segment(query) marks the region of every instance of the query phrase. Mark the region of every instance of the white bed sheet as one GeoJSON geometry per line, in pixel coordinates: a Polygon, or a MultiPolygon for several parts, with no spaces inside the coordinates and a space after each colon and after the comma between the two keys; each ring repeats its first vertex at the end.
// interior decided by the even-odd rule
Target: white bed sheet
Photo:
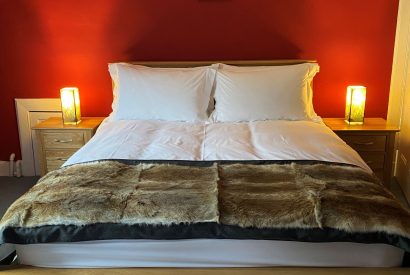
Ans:
{"type": "Polygon", "coordinates": [[[46,267],[71,268],[112,267],[252,267],[275,266],[311,266],[334,267],[392,267],[401,265],[403,253],[401,249],[385,244],[363,244],[343,242],[331,243],[310,243],[287,241],[253,240],[242,240],[222,239],[218,240],[200,239],[192,239],[188,240],[113,240],[70,243],[37,244],[27,245],[16,245],[17,253],[22,264],[46,267]]]}
{"type": "Polygon", "coordinates": [[[370,169],[356,152],[327,127],[323,123],[308,121],[259,121],[243,123],[194,123],[140,120],[126,121],[112,121],[106,120],[102,124],[93,138],[70,158],[64,165],[104,159],[131,159],[154,160],[315,160],[344,163],[356,165],[370,171],[370,169]]]}

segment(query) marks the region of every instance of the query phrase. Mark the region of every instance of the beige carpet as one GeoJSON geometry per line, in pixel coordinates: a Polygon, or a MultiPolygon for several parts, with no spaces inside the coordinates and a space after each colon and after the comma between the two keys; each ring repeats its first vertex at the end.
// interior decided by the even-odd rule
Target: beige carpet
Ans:
{"type": "Polygon", "coordinates": [[[337,275],[346,274],[353,275],[357,274],[364,275],[383,275],[385,274],[410,275],[410,269],[400,268],[316,268],[234,268],[196,269],[162,268],[139,268],[117,269],[55,269],[37,268],[25,266],[20,266],[16,267],[10,267],[6,269],[0,267],[0,274],[27,275],[25,274],[36,275],[50,274],[57,275],[75,274],[86,275],[109,275],[114,274],[125,275],[129,275],[133,274],[138,275],[208,275],[212,274],[225,275],[243,275],[247,274],[256,275],[274,275],[278,274],[285,275],[337,275]]]}

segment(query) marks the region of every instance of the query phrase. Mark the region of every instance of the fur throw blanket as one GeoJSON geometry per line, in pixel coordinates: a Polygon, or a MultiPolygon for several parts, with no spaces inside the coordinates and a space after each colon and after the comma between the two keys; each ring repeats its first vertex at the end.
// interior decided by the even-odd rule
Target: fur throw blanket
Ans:
{"type": "Polygon", "coordinates": [[[139,224],[165,226],[180,224],[213,223],[244,228],[284,228],[313,229],[330,228],[355,233],[374,233],[381,232],[410,238],[410,212],[403,208],[389,191],[372,175],[358,167],[325,163],[275,163],[255,164],[247,162],[203,162],[199,165],[192,163],[158,163],[145,161],[129,164],[117,161],[100,161],[65,167],[47,174],[28,192],[16,201],[8,210],[0,222],[0,235],[3,239],[5,229],[16,228],[31,228],[56,225],[69,225],[82,226],[101,223],[139,224]]]}

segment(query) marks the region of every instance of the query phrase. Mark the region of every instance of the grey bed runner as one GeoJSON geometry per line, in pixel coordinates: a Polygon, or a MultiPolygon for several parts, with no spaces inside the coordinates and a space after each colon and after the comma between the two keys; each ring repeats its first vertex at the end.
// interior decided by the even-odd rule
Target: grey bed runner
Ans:
{"type": "Polygon", "coordinates": [[[347,165],[312,161],[281,162],[275,161],[220,161],[202,162],[180,161],[129,161],[107,160],[74,165],[51,172],[39,180],[37,184],[10,207],[0,222],[0,242],[26,244],[52,242],[66,242],[111,239],[176,239],[199,238],[261,239],[320,242],[343,241],[370,243],[388,243],[410,252],[410,212],[403,208],[375,177],[361,168],[347,165]]]}

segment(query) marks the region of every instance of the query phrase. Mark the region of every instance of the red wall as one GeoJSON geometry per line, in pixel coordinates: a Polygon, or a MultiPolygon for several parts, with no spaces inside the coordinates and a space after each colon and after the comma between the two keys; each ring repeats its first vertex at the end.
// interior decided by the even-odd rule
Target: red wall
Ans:
{"type": "Polygon", "coordinates": [[[86,116],[104,116],[109,114],[112,97],[110,80],[107,70],[107,62],[137,60],[275,59],[298,58],[317,59],[322,68],[315,81],[315,93],[314,102],[316,110],[321,116],[343,116],[346,85],[359,84],[367,86],[368,94],[366,109],[367,116],[386,116],[393,51],[398,0],[194,0],[0,0],[0,82],[1,86],[0,111],[2,130],[0,137],[0,159],[6,160],[11,152],[19,152],[18,135],[14,103],[14,98],[33,98],[58,97],[60,87],[74,85],[80,88],[82,114],[86,116]]]}

